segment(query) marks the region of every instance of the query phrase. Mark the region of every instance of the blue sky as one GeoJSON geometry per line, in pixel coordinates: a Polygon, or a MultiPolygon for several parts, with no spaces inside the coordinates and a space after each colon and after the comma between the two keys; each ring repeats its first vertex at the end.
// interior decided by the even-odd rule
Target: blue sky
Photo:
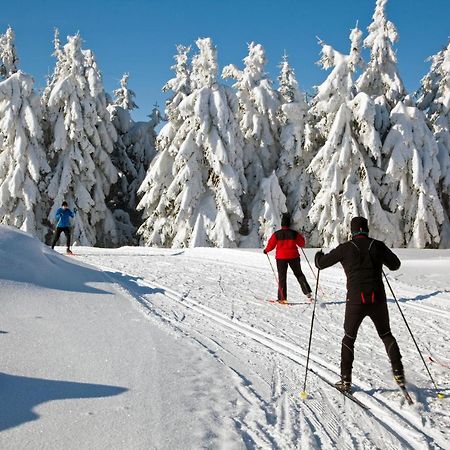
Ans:
{"type": "MultiPolygon", "coordinates": [[[[116,88],[123,73],[130,72],[129,86],[136,92],[136,103],[141,107],[132,114],[136,120],[144,120],[156,101],[162,106],[168,95],[161,93],[161,86],[173,75],[170,70],[177,44],[193,44],[198,37],[211,37],[217,46],[220,68],[230,63],[241,66],[247,50],[246,43],[253,41],[260,43],[265,47],[268,59],[267,71],[274,80],[278,75],[278,66],[285,50],[302,88],[310,92],[325,79],[327,72],[321,70],[315,63],[319,58],[320,47],[317,43],[316,35],[342,52],[347,52],[349,47],[348,34],[357,21],[365,34],[373,13],[375,0],[239,0],[158,0],[79,0],[71,2],[64,0],[16,0],[2,3],[0,18],[1,33],[10,25],[15,29],[17,47],[22,69],[35,77],[37,87],[44,87],[46,74],[52,74],[54,63],[52,41],[54,28],[58,26],[63,43],[66,36],[80,31],[85,47],[94,50],[103,76],[105,87],[110,92],[116,88]]],[[[415,90],[421,77],[427,72],[430,64],[424,60],[447,44],[450,33],[450,0],[390,0],[387,9],[389,18],[396,26],[401,38],[396,46],[401,76],[409,90],[415,90]]]]}

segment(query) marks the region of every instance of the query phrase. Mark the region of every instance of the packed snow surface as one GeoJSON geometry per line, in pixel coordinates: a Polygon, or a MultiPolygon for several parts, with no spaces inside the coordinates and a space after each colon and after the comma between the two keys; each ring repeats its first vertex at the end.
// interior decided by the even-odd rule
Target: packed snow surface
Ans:
{"type": "MultiPolygon", "coordinates": [[[[101,449],[272,448],[407,449],[450,448],[450,387],[450,250],[397,250],[403,268],[387,275],[438,387],[448,397],[439,400],[395,303],[389,298],[392,331],[399,343],[414,404],[408,407],[393,382],[385,350],[370,321],[364,321],[357,340],[354,370],[355,396],[371,409],[367,412],[328,385],[338,379],[345,294],[344,272],[337,266],[321,272],[307,388],[309,399],[301,401],[312,306],[307,303],[291,273],[288,284],[288,297],[296,306],[284,306],[267,303],[276,295],[275,279],[266,256],[259,250],[213,249],[167,249],[127,247],[112,250],[86,247],[75,248],[77,256],[70,257],[56,253],[27,234],[0,225],[0,338],[2,357],[0,372],[0,449],[101,449]]],[[[302,265],[311,286],[315,286],[313,273],[302,254],[302,265]]],[[[307,258],[312,262],[314,249],[306,249],[307,258]]]]}

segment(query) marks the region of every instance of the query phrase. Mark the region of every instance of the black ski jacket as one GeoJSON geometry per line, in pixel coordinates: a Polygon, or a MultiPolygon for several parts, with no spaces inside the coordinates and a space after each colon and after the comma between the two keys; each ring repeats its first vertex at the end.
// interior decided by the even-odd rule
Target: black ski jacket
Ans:
{"type": "Polygon", "coordinates": [[[315,263],[317,268],[322,270],[339,262],[342,264],[347,277],[347,302],[358,304],[369,304],[377,302],[386,302],[386,296],[382,276],[382,267],[384,263],[390,270],[398,270],[401,264],[398,258],[383,242],[370,238],[363,234],[358,234],[351,240],[338,246],[328,254],[323,254],[323,252],[318,252],[315,257],[315,263]]]}

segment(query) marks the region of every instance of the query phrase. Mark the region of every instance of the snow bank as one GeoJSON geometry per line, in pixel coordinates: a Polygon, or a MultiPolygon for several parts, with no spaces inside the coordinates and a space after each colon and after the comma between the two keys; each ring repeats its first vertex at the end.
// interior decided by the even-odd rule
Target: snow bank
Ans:
{"type": "Polygon", "coordinates": [[[15,228],[8,226],[0,225],[0,298],[1,300],[4,284],[12,282],[28,283],[47,288],[90,293],[101,292],[98,288],[89,287],[86,283],[101,282],[106,282],[103,274],[84,265],[59,254],[30,235],[15,228]]]}

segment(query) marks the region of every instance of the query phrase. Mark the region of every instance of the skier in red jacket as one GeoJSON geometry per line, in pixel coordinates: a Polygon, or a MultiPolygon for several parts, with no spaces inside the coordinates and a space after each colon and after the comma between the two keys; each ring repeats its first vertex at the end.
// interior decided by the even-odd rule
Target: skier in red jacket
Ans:
{"type": "Polygon", "coordinates": [[[266,254],[276,248],[276,258],[279,282],[278,291],[278,302],[287,303],[287,268],[290,266],[301,287],[304,294],[312,301],[312,291],[301,269],[300,260],[300,256],[297,247],[305,247],[305,239],[300,233],[290,228],[291,220],[290,214],[286,213],[282,215],[281,229],[272,234],[263,252],[266,254]]]}

